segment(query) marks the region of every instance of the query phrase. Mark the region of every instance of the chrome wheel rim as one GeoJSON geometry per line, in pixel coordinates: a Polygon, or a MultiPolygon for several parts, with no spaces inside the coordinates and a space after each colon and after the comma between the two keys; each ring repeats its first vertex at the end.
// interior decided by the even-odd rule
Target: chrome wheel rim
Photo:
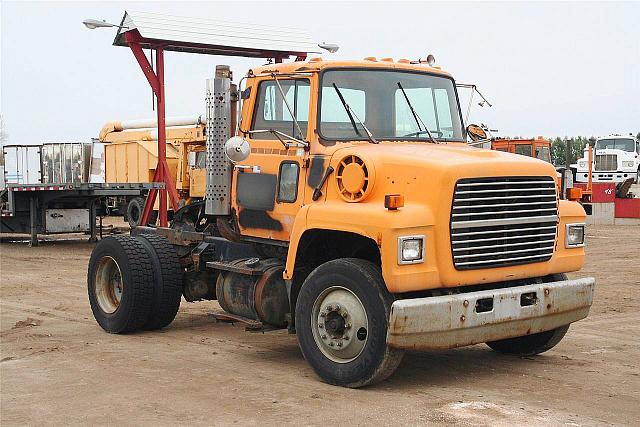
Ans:
{"type": "Polygon", "coordinates": [[[97,264],[95,276],[95,294],[97,302],[101,310],[108,314],[114,313],[118,308],[121,301],[123,290],[123,283],[121,271],[119,266],[115,259],[109,256],[104,256],[97,264]]]}
{"type": "Polygon", "coordinates": [[[332,361],[339,363],[347,363],[357,358],[363,351],[367,341],[369,329],[366,311],[360,299],[349,289],[339,286],[332,286],[323,291],[315,300],[311,315],[311,327],[316,344],[323,354],[332,361]]]}

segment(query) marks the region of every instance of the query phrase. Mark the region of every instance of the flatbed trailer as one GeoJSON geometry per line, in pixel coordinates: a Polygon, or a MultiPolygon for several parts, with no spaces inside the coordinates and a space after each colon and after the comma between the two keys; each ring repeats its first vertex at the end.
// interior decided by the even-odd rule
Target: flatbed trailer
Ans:
{"type": "Polygon", "coordinates": [[[38,245],[38,234],[48,234],[82,232],[88,232],[92,242],[97,240],[96,233],[97,201],[106,197],[127,196],[138,196],[154,188],[163,188],[165,184],[151,183],[48,183],[24,184],[8,183],[1,193],[0,233],[30,234],[29,246],[38,245]]]}

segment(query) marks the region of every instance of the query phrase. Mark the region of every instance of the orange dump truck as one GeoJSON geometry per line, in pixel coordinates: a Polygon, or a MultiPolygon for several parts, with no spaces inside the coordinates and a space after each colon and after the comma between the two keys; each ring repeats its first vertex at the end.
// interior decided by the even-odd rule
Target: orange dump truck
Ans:
{"type": "MultiPolygon", "coordinates": [[[[104,146],[104,169],[106,182],[129,183],[152,183],[157,161],[157,133],[155,120],[132,120],[130,121],[114,121],[106,123],[101,130],[98,139],[104,146]]],[[[167,161],[171,175],[175,178],[179,197],[185,204],[204,199],[205,190],[205,126],[202,117],[167,118],[167,161]]],[[[144,195],[135,197],[122,197],[112,200],[112,204],[121,212],[132,227],[139,225],[145,201],[144,195]]],[[[172,211],[173,207],[169,204],[168,209],[172,211]]],[[[154,208],[158,210],[158,202],[154,208]]]]}
{"type": "Polygon", "coordinates": [[[585,212],[578,203],[559,199],[555,184],[556,172],[550,162],[467,145],[454,78],[432,62],[367,58],[363,60],[335,61],[313,58],[254,67],[244,74],[236,91],[228,66],[217,66],[215,78],[207,80],[206,187],[204,201],[183,206],[174,216],[170,227],[135,227],[131,236],[106,237],[93,249],[88,270],[89,301],[98,324],[110,333],[160,329],[172,323],[183,295],[187,301],[216,300],[224,311],[216,314],[217,319],[241,323],[251,330],[287,329],[296,335],[303,355],[321,379],[336,386],[359,387],[382,381],[394,372],[406,350],[445,349],[482,343],[501,353],[532,356],[557,346],[572,323],[588,316],[595,285],[593,277],[568,279],[565,273],[579,271],[584,262],[585,212]]]}
{"type": "Polygon", "coordinates": [[[549,141],[540,136],[536,138],[494,138],[491,143],[491,149],[506,152],[528,156],[543,160],[547,162],[552,163],[550,151],[551,149],[551,145],[549,141]]]}

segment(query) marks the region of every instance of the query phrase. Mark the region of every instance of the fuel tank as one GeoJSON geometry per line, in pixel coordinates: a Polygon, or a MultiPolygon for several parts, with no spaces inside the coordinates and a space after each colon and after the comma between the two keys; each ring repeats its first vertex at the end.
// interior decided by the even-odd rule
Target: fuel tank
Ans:
{"type": "Polygon", "coordinates": [[[252,258],[233,261],[229,265],[234,271],[221,271],[216,282],[216,296],[221,307],[227,312],[279,327],[285,327],[287,323],[286,316],[290,311],[288,294],[283,277],[284,266],[281,260],[275,259],[265,259],[252,258]]]}

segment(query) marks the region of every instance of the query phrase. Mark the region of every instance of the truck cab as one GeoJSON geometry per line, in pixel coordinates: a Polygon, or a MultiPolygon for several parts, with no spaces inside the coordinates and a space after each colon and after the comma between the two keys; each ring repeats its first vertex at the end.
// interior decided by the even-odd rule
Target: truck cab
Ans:
{"type": "Polygon", "coordinates": [[[229,319],[244,322],[250,327],[286,328],[296,335],[305,358],[325,382],[355,388],[383,380],[397,368],[405,349],[441,349],[483,343],[502,353],[532,355],[548,350],[560,341],[571,323],[586,317],[593,298],[593,278],[569,280],[564,273],[580,270],[584,261],[585,213],[578,203],[558,199],[555,169],[550,163],[529,157],[468,146],[454,78],[430,62],[368,58],[350,61],[311,60],[270,64],[248,70],[235,90],[228,67],[219,67],[215,78],[207,82],[207,174],[205,205],[187,205],[175,214],[171,228],[135,227],[133,237],[110,240],[97,246],[90,261],[88,287],[94,315],[103,328],[111,332],[160,328],[171,322],[180,303],[164,304],[179,288],[188,301],[217,299],[229,319]],[[139,317],[126,317],[136,306],[121,293],[151,286],[153,296],[174,293],[149,308],[140,303],[139,317]],[[144,279],[144,270],[125,275],[129,258],[139,252],[146,253],[157,280],[144,279]]]}
{"type": "Polygon", "coordinates": [[[534,139],[510,138],[494,138],[491,142],[491,148],[494,150],[518,154],[543,160],[547,162],[552,163],[550,151],[551,145],[549,141],[540,136],[534,139]]]}
{"type": "MultiPolygon", "coordinates": [[[[622,182],[630,178],[634,178],[635,183],[640,182],[640,141],[631,135],[626,136],[616,135],[599,138],[595,141],[592,165],[592,182],[622,182]]],[[[589,178],[589,158],[586,147],[583,158],[578,159],[576,171],[576,182],[587,182],[589,178]]]]}

